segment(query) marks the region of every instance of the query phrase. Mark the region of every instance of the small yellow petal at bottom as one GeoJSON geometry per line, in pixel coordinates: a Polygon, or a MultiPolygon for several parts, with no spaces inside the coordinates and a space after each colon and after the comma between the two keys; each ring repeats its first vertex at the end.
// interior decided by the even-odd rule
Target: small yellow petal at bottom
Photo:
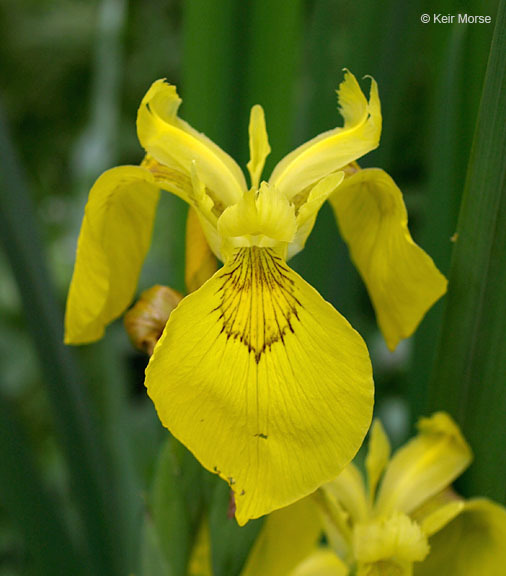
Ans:
{"type": "Polygon", "coordinates": [[[506,510],[501,506],[486,499],[474,499],[465,503],[465,507],[461,514],[440,531],[430,538],[431,554],[420,564],[416,564],[414,571],[415,576],[433,576],[437,575],[466,576],[504,576],[506,561],[506,510]]]}
{"type": "Polygon", "coordinates": [[[300,277],[271,249],[254,247],[239,250],[232,259],[198,290],[184,299],[172,314],[146,371],[146,386],[163,424],[194,453],[205,468],[220,475],[234,490],[239,524],[290,504],[307,495],[336,476],[356,453],[370,424],[373,400],[373,385],[370,361],[365,343],[343,317],[300,277]]]}
{"type": "Polygon", "coordinates": [[[412,572],[412,564],[424,559],[429,552],[429,547],[425,536],[418,525],[407,516],[402,514],[394,514],[392,516],[356,526],[353,534],[354,538],[353,548],[355,557],[358,563],[358,576],[409,576],[412,572]]]}
{"type": "Polygon", "coordinates": [[[249,556],[241,576],[287,576],[317,545],[322,532],[322,528],[318,511],[311,498],[304,498],[289,506],[273,512],[267,517],[261,531],[249,556]]]}
{"type": "Polygon", "coordinates": [[[204,516],[201,521],[193,546],[188,565],[188,576],[213,576],[211,562],[211,547],[208,518],[204,516]]]}
{"type": "Polygon", "coordinates": [[[445,413],[439,412],[428,418],[423,418],[418,422],[419,434],[395,453],[388,466],[379,489],[375,509],[377,514],[388,514],[396,510],[407,513],[411,513],[454,481],[469,465],[472,459],[472,453],[455,422],[445,413]]]}
{"type": "Polygon", "coordinates": [[[349,569],[339,557],[334,554],[331,550],[323,548],[316,550],[309,556],[293,571],[288,576],[348,576],[349,573],[349,569]]]}

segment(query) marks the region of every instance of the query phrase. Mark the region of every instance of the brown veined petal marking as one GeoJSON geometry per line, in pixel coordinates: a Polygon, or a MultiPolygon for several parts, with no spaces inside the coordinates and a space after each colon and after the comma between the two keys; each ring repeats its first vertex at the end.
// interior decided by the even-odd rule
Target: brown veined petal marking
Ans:
{"type": "Polygon", "coordinates": [[[172,314],[146,371],[146,385],[163,424],[190,449],[204,466],[224,478],[235,492],[237,520],[240,524],[289,504],[313,491],[321,484],[334,478],[356,453],[370,424],[373,400],[372,372],[366,345],[347,321],[270,248],[240,248],[231,260],[198,290],[184,299],[172,314]]]}
{"type": "Polygon", "coordinates": [[[294,281],[287,272],[289,271],[282,259],[269,249],[253,248],[239,250],[233,260],[231,270],[222,275],[224,282],[220,289],[222,300],[218,309],[223,326],[223,332],[229,337],[241,341],[255,357],[255,361],[259,363],[263,353],[278,341],[284,342],[284,335],[289,331],[294,332],[293,323],[299,320],[298,313],[301,304],[294,293],[294,281]]]}

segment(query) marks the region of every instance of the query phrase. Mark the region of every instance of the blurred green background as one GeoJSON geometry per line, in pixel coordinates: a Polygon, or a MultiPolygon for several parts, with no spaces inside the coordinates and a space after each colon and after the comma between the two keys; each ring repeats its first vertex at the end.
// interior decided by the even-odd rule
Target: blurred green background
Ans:
{"type": "MultiPolygon", "coordinates": [[[[235,574],[257,530],[255,523],[240,533],[219,515],[229,494],[199,469],[180,446],[165,443],[167,437],[143,388],[143,372],[147,359],[131,347],[120,320],[110,327],[103,343],[70,350],[61,345],[63,309],[74,261],[76,241],[89,187],[102,171],[114,165],[139,162],[143,155],[135,133],[135,112],[150,83],[161,76],[176,84],[183,99],[181,115],[227,150],[244,167],[247,161],[247,127],[250,105],[263,104],[272,151],[265,173],[294,146],[340,123],[335,92],[346,66],[359,78],[371,74],[379,84],[384,120],[381,147],[361,161],[362,166],[381,166],[393,176],[405,194],[412,235],[448,275],[466,174],[470,196],[488,158],[486,145],[475,145],[475,163],[470,158],[499,1],[265,0],[0,0],[0,211],[0,421],[0,576],[27,574],[166,574],[166,556],[182,554],[169,573],[184,574],[184,562],[204,507],[212,518],[215,574],[235,574]],[[422,13],[492,15],[492,24],[422,24],[422,13]],[[170,544],[159,543],[162,530],[168,530],[170,544]]],[[[466,493],[485,493],[503,501],[506,469],[504,365],[504,274],[496,263],[505,261],[501,232],[504,219],[504,137],[493,131],[504,117],[504,56],[488,79],[490,95],[480,122],[494,132],[484,142],[495,142],[499,154],[486,174],[495,185],[481,188],[479,199],[492,211],[477,227],[491,234],[486,243],[476,242],[455,260],[455,278],[465,262],[487,263],[487,273],[475,279],[479,304],[454,297],[448,313],[443,300],[429,313],[416,334],[390,355],[378,331],[367,294],[338,234],[330,207],[324,206],[305,250],[292,261],[293,266],[348,318],[367,340],[375,371],[377,411],[397,446],[411,433],[414,419],[442,407],[457,416],[476,453],[475,473],[460,486],[466,493]],[[479,355],[466,353],[477,341],[488,343],[479,355]],[[494,105],[503,115],[487,118],[494,105]],[[457,312],[465,305],[468,319],[457,312]]],[[[151,251],[141,277],[140,290],[160,282],[184,291],[184,231],[186,208],[179,200],[163,194],[151,251]]],[[[496,35],[496,52],[505,53],[504,33],[496,35]]]]}

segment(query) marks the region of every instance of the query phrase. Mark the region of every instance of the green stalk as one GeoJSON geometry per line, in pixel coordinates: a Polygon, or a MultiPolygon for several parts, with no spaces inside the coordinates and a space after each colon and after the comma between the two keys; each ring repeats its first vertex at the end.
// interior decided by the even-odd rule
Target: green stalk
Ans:
{"type": "MultiPolygon", "coordinates": [[[[452,243],[450,240],[455,231],[462,190],[465,178],[465,166],[469,155],[462,118],[464,114],[463,94],[467,80],[467,67],[465,57],[465,49],[468,38],[468,27],[461,25],[454,25],[445,50],[446,57],[439,71],[436,91],[431,108],[435,111],[433,121],[431,155],[429,161],[429,181],[427,187],[427,205],[424,229],[422,235],[422,244],[441,270],[446,274],[450,263],[452,243]]],[[[414,359],[409,379],[412,416],[415,421],[426,410],[428,382],[435,358],[438,331],[442,320],[443,300],[430,310],[415,336],[414,359]]],[[[439,51],[443,50],[442,44],[438,44],[439,51]]]]}
{"type": "Polygon", "coordinates": [[[506,495],[504,480],[506,476],[506,429],[504,425],[506,410],[506,260],[506,170],[505,166],[506,148],[506,29],[506,4],[502,0],[497,16],[480,108],[457,230],[458,236],[453,255],[449,279],[450,283],[439,350],[430,388],[431,408],[446,409],[456,417],[475,452],[475,461],[466,478],[466,487],[469,492],[478,492],[503,502],[506,495]]]}
{"type": "Polygon", "coordinates": [[[117,552],[117,546],[112,543],[114,532],[109,525],[111,519],[110,492],[106,474],[107,464],[101,439],[98,435],[93,413],[83,385],[83,379],[70,350],[64,347],[62,331],[63,321],[44,262],[35,214],[22,173],[0,111],[0,239],[4,247],[18,285],[28,326],[35,344],[51,404],[59,441],[69,468],[72,491],[84,530],[85,545],[89,554],[88,565],[90,574],[117,574],[114,556],[117,552]]]}
{"type": "Polygon", "coordinates": [[[0,491],[2,495],[2,506],[7,512],[12,522],[23,537],[30,555],[28,565],[33,561],[37,574],[44,576],[52,576],[56,574],[72,574],[78,576],[88,573],[83,569],[84,564],[76,549],[75,544],[70,537],[68,529],[59,513],[56,499],[51,496],[44,487],[42,479],[30,453],[28,440],[21,426],[13,415],[13,407],[8,405],[6,398],[0,396],[0,459],[2,466],[0,477],[0,491]]]}
{"type": "MultiPolygon", "coordinates": [[[[267,160],[264,176],[268,176],[274,165],[291,149],[295,108],[296,80],[299,67],[301,39],[303,38],[303,4],[301,0],[254,0],[249,2],[248,8],[245,41],[248,52],[245,61],[241,63],[245,70],[245,88],[242,98],[243,104],[240,123],[242,134],[246,135],[246,131],[250,108],[255,104],[261,104],[265,111],[267,128],[272,152],[267,160]]],[[[247,138],[243,136],[243,142],[247,144],[247,138]]]]}
{"type": "Polygon", "coordinates": [[[231,113],[234,107],[236,77],[234,68],[235,62],[234,50],[240,4],[231,0],[183,0],[183,66],[182,75],[183,117],[193,125],[228,150],[234,140],[234,119],[231,113]]]}

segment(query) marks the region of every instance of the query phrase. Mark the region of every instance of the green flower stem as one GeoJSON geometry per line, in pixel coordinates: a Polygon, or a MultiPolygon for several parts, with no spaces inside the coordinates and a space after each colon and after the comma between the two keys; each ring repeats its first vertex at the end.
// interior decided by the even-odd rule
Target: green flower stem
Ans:
{"type": "Polygon", "coordinates": [[[4,508],[24,539],[36,568],[36,573],[42,576],[52,576],[56,574],[72,574],[78,576],[85,575],[83,560],[78,554],[75,543],[70,538],[68,528],[60,516],[56,500],[50,496],[44,486],[29,449],[29,443],[20,424],[13,415],[13,407],[8,405],[7,399],[0,396],[0,460],[2,464],[0,476],[0,492],[2,496],[2,508],[4,508]]]}
{"type": "Polygon", "coordinates": [[[505,181],[506,133],[504,129],[506,121],[506,3],[502,1],[498,11],[480,108],[457,230],[458,235],[451,264],[449,289],[439,350],[430,387],[431,409],[446,409],[456,417],[475,453],[475,462],[466,476],[468,492],[483,494],[503,502],[506,495],[504,480],[506,476],[506,429],[504,425],[506,410],[506,265],[506,188],[505,181]]]}
{"type": "Polygon", "coordinates": [[[269,175],[276,162],[292,149],[292,133],[296,88],[295,82],[299,68],[301,48],[300,40],[303,35],[303,5],[301,0],[254,0],[249,3],[248,22],[245,39],[249,50],[246,62],[245,90],[243,97],[242,122],[248,119],[251,106],[258,103],[264,107],[270,144],[272,151],[266,162],[265,176],[269,175]]]}
{"type": "MultiPolygon", "coordinates": [[[[429,161],[429,181],[427,187],[427,207],[424,228],[422,234],[422,244],[445,275],[448,273],[452,246],[451,238],[455,231],[462,191],[465,179],[465,168],[469,154],[462,118],[465,114],[464,109],[463,95],[468,78],[465,50],[469,40],[468,27],[461,25],[453,27],[445,48],[438,43],[439,50],[445,50],[445,59],[439,71],[439,78],[432,108],[434,112],[432,135],[432,152],[429,161]]],[[[426,411],[428,382],[435,357],[438,331],[441,324],[444,299],[430,311],[417,331],[415,337],[414,357],[409,380],[413,422],[426,411]]]]}
{"type": "Polygon", "coordinates": [[[212,2],[205,0],[184,0],[183,5],[183,62],[181,91],[184,104],[184,117],[194,126],[229,151],[234,139],[234,103],[237,98],[238,82],[235,72],[235,45],[237,38],[238,17],[241,4],[230,0],[216,0],[212,2]]]}

